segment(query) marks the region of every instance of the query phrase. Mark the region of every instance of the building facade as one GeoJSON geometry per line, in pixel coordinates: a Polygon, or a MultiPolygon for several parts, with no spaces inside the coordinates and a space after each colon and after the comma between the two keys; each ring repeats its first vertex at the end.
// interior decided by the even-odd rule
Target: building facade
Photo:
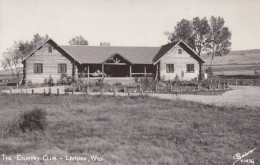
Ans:
{"type": "Polygon", "coordinates": [[[128,78],[135,77],[152,77],[156,79],[167,80],[173,80],[177,78],[181,80],[186,80],[199,79],[201,76],[203,60],[186,44],[182,41],[167,44],[160,47],[133,47],[99,46],[84,46],[80,45],[70,46],[60,46],[50,38],[30,54],[24,58],[23,63],[24,82],[39,83],[44,83],[51,77],[56,82],[58,82],[62,75],[70,76],[74,79],[81,78],[89,78],[87,79],[95,78],[124,77],[128,78]]]}

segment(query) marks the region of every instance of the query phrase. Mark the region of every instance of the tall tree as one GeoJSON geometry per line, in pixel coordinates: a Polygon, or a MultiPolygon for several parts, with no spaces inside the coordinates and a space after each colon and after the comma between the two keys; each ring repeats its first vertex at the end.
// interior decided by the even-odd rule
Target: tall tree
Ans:
{"type": "Polygon", "coordinates": [[[210,55],[212,55],[212,62],[214,58],[213,57],[227,54],[230,50],[231,42],[230,43],[231,37],[231,33],[227,27],[224,27],[224,19],[220,17],[213,17],[213,15],[210,19],[210,24],[208,21],[206,17],[202,18],[196,17],[191,21],[184,19],[183,19],[179,22],[177,24],[174,29],[174,32],[170,33],[171,32],[165,32],[165,33],[168,37],[168,39],[172,42],[180,40],[182,40],[186,43],[194,50],[199,54],[197,55],[201,55],[201,53],[205,52],[210,55]]]}
{"type": "Polygon", "coordinates": [[[21,62],[24,57],[29,54],[39,46],[48,38],[49,38],[48,35],[42,36],[40,36],[37,32],[37,35],[36,33],[31,41],[24,41],[20,40],[17,42],[18,41],[14,41],[14,45],[7,49],[6,50],[3,54],[4,59],[1,62],[2,67],[5,69],[10,69],[14,78],[19,78],[22,69],[21,62]]]}
{"type": "Polygon", "coordinates": [[[165,35],[167,35],[169,40],[172,42],[173,42],[177,41],[182,40],[186,43],[193,48],[194,48],[193,45],[194,45],[192,39],[192,33],[193,35],[192,26],[192,22],[188,20],[184,19],[183,19],[179,22],[176,23],[178,24],[174,27],[174,31],[173,33],[169,32],[165,32],[165,35]]]}
{"type": "Polygon", "coordinates": [[[192,42],[190,43],[194,44],[190,46],[197,52],[200,57],[201,53],[201,52],[205,50],[205,45],[206,47],[208,35],[210,31],[210,27],[208,23],[207,18],[205,17],[201,19],[199,17],[195,17],[192,21],[192,32],[193,30],[192,38],[192,42]]]}
{"type": "Polygon", "coordinates": [[[213,64],[213,60],[215,56],[220,56],[225,55],[229,53],[231,49],[231,37],[232,35],[228,27],[224,26],[225,21],[224,20],[224,19],[220,17],[215,17],[213,15],[210,19],[210,31],[208,37],[206,46],[206,50],[207,54],[211,55],[211,67],[213,64]]]}
{"type": "Polygon", "coordinates": [[[73,38],[69,41],[70,46],[71,45],[88,45],[88,41],[85,39],[83,39],[85,38],[81,36],[77,36],[73,38]]]}

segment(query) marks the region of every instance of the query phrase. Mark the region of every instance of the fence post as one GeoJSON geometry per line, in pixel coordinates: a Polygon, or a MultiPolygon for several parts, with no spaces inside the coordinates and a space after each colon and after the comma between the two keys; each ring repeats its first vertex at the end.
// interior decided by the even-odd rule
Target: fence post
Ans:
{"type": "Polygon", "coordinates": [[[21,89],[21,95],[23,92],[21,87],[21,89]]]}
{"type": "Polygon", "coordinates": [[[253,81],[251,81],[251,86],[253,86],[253,81]]]}
{"type": "Polygon", "coordinates": [[[19,88],[18,84],[17,82],[16,86],[17,90],[19,88]]]}
{"type": "Polygon", "coordinates": [[[219,91],[220,89],[221,86],[219,85],[222,85],[218,83],[217,88],[219,91]]]}
{"type": "Polygon", "coordinates": [[[74,94],[75,90],[74,92],[74,87],[73,85],[72,94],[73,96],[74,94]]]}
{"type": "Polygon", "coordinates": [[[170,86],[170,90],[172,93],[173,90],[172,83],[170,86]]]}
{"type": "Polygon", "coordinates": [[[86,94],[89,95],[90,93],[89,92],[89,88],[87,86],[86,94]]]}
{"type": "Polygon", "coordinates": [[[158,92],[158,87],[156,83],[155,92],[158,92]]]}
{"type": "Polygon", "coordinates": [[[130,90],[128,90],[128,96],[130,96],[130,90]]]}
{"type": "Polygon", "coordinates": [[[34,94],[34,89],[32,89],[32,94],[34,94]]]}
{"type": "Polygon", "coordinates": [[[43,94],[46,95],[46,92],[44,88],[43,94]]]}
{"type": "Polygon", "coordinates": [[[51,95],[51,87],[49,87],[49,95],[51,95]]]}
{"type": "Polygon", "coordinates": [[[114,96],[116,96],[116,88],[114,88],[114,96]]]}
{"type": "Polygon", "coordinates": [[[126,87],[124,85],[124,92],[126,92],[126,87]]]}
{"type": "Polygon", "coordinates": [[[57,88],[57,94],[59,97],[59,88],[57,88]]]}
{"type": "Polygon", "coordinates": [[[101,87],[100,92],[101,97],[103,94],[103,89],[101,87]]]}
{"type": "Polygon", "coordinates": [[[12,89],[10,87],[10,93],[12,93],[12,89]]]}

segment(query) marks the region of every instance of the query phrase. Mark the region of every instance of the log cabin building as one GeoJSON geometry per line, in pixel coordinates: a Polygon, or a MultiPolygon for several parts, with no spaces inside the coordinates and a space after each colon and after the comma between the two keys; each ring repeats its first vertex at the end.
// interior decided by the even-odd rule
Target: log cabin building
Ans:
{"type": "Polygon", "coordinates": [[[174,80],[177,76],[182,80],[190,80],[201,77],[202,65],[205,62],[189,46],[182,41],[167,44],[160,47],[133,47],[111,46],[93,46],[81,45],[61,46],[56,43],[53,39],[49,38],[43,44],[23,59],[22,64],[23,64],[24,82],[38,83],[42,83],[51,76],[55,82],[59,80],[63,73],[74,78],[72,79],[83,78],[99,78],[122,77],[128,78],[135,77],[152,77],[156,79],[167,80],[174,80]]]}

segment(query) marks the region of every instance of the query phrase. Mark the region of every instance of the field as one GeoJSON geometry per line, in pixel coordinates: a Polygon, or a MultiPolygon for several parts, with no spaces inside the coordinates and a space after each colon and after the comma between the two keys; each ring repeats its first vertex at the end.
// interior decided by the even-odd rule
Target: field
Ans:
{"type": "MultiPolygon", "coordinates": [[[[214,57],[212,69],[215,75],[255,75],[256,71],[259,75],[260,73],[260,49],[256,49],[254,50],[250,50],[232,51],[227,55],[220,57],[214,57]]],[[[205,69],[209,67],[211,63],[211,59],[209,55],[203,54],[202,57],[205,62],[204,67],[205,69]]]]}
{"type": "Polygon", "coordinates": [[[7,134],[2,130],[0,132],[0,154],[6,154],[14,158],[19,154],[25,156],[42,156],[47,153],[49,157],[82,156],[90,157],[92,155],[96,155],[104,159],[98,163],[81,161],[73,162],[63,160],[51,161],[4,161],[0,158],[0,164],[97,164],[159,164],[163,165],[180,164],[214,164],[218,165],[223,164],[231,164],[235,161],[233,157],[237,152],[242,154],[251,150],[257,148],[254,152],[247,156],[247,159],[254,159],[255,164],[259,164],[259,148],[260,142],[259,138],[260,132],[260,111],[259,107],[219,107],[186,101],[176,100],[171,101],[148,97],[135,97],[91,96],[82,95],[80,96],[51,96],[29,95],[18,94],[14,95],[6,95],[2,94],[0,97],[0,124],[2,129],[17,118],[21,112],[38,107],[47,111],[47,120],[48,126],[46,132],[19,133],[14,136],[7,134]]]}
{"type": "MultiPolygon", "coordinates": [[[[214,65],[212,66],[212,70],[215,75],[253,75],[260,74],[260,64],[229,64],[225,65],[214,65]]],[[[205,65],[204,67],[205,69],[211,66],[208,65],[205,65]]]]}

